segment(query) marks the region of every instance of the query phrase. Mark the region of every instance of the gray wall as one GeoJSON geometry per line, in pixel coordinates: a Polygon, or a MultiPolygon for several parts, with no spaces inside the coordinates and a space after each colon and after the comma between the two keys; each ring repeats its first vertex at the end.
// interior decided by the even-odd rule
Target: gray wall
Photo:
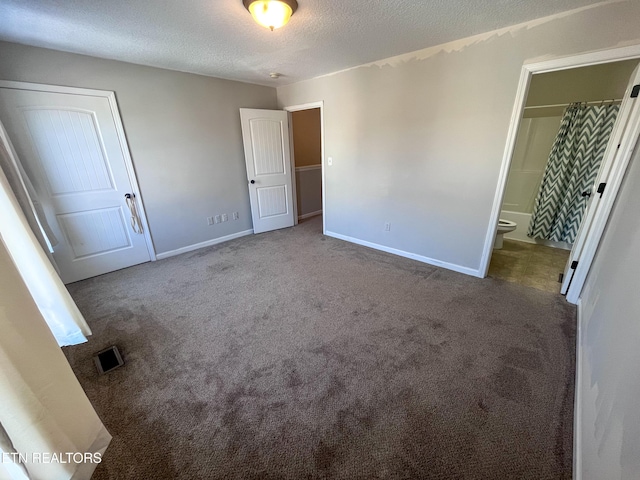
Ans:
{"type": "Polygon", "coordinates": [[[278,88],[278,102],[281,107],[323,100],[325,104],[325,157],[333,157],[333,166],[326,169],[326,228],[331,232],[448,263],[470,273],[478,271],[487,232],[520,72],[524,61],[586,52],[640,41],[640,32],[636,19],[640,17],[640,2],[631,1],[608,4],[501,32],[474,37],[331,75],[278,88]],[[391,232],[384,232],[384,222],[391,222],[391,232]]]}
{"type": "Polygon", "coordinates": [[[299,217],[322,210],[322,170],[318,168],[310,170],[296,170],[296,189],[298,212],[299,217]]]}
{"type": "Polygon", "coordinates": [[[8,43],[0,42],[0,79],[115,91],[143,198],[156,253],[166,252],[252,228],[238,108],[276,108],[276,91],[272,88],[183,73],[8,43]],[[234,211],[240,212],[240,220],[208,226],[206,217],[228,212],[230,220],[234,211]]]}
{"type": "Polygon", "coordinates": [[[615,204],[608,226],[584,288],[581,301],[581,327],[579,371],[578,399],[582,409],[579,423],[582,429],[580,449],[584,479],[637,479],[640,471],[640,297],[638,293],[640,273],[640,216],[637,209],[640,204],[640,149],[636,145],[636,150],[615,204]]]}

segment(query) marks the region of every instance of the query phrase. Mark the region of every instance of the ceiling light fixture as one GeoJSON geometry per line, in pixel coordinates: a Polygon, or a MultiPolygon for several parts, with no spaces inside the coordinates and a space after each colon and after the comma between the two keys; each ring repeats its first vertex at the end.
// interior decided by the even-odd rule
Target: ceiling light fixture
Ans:
{"type": "Polygon", "coordinates": [[[251,14],[256,22],[272,31],[287,24],[290,18],[299,6],[296,0],[243,0],[243,4],[251,14]]]}

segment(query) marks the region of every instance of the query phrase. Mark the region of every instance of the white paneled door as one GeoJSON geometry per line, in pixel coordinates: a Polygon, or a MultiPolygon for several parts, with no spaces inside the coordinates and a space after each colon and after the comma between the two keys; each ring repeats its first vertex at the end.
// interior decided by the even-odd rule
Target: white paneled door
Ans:
{"type": "Polygon", "coordinates": [[[130,209],[125,198],[125,194],[133,194],[132,185],[123,150],[126,146],[119,137],[113,111],[107,97],[57,93],[6,88],[0,88],[0,118],[5,126],[24,168],[34,185],[50,225],[57,239],[53,255],[65,284],[149,261],[150,253],[144,234],[132,226],[130,209]]]}
{"type": "Polygon", "coordinates": [[[254,233],[259,233],[294,226],[291,162],[288,121],[288,113],[283,111],[240,109],[245,155],[254,233]]]}

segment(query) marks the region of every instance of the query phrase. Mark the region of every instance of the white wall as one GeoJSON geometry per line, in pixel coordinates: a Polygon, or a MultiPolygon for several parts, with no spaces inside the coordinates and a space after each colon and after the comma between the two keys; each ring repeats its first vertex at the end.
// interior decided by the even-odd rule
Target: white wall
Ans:
{"type": "Polygon", "coordinates": [[[115,91],[141,190],[155,248],[158,254],[239,232],[252,228],[238,108],[276,108],[276,92],[273,88],[254,85],[38,48],[0,42],[0,79],[70,86],[115,91]],[[235,211],[239,212],[240,220],[208,226],[205,218],[227,212],[230,219],[235,211]]]}
{"type": "Polygon", "coordinates": [[[522,118],[518,132],[502,206],[503,210],[524,213],[532,213],[536,199],[552,147],[560,127],[561,117],[522,118]]]}
{"type": "Polygon", "coordinates": [[[333,165],[326,170],[326,227],[329,232],[421,256],[470,273],[477,273],[487,232],[517,86],[524,61],[568,55],[640,42],[640,31],[636,21],[640,16],[640,2],[624,1],[599,6],[463,40],[363,66],[335,74],[278,88],[278,104],[285,106],[325,100],[325,157],[333,157],[333,165]],[[391,222],[391,232],[383,232],[385,222],[391,222]]]}
{"type": "Polygon", "coordinates": [[[580,307],[579,378],[577,389],[579,410],[578,417],[581,432],[579,446],[583,480],[616,479],[633,480],[640,478],[640,295],[638,295],[640,273],[640,217],[637,212],[640,201],[640,148],[636,147],[632,162],[628,170],[603,239],[583,290],[580,307]]]}

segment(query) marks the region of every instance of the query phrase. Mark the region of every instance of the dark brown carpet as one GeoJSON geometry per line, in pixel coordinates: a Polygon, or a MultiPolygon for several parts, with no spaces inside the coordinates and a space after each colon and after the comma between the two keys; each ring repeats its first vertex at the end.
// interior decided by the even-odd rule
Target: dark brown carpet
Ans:
{"type": "Polygon", "coordinates": [[[560,296],[492,279],[476,279],[322,236],[319,217],[293,228],[244,238],[177,257],[127,269],[68,286],[95,333],[88,344],[64,349],[86,392],[114,438],[94,479],[571,479],[575,309],[560,296]],[[124,367],[98,378],[91,354],[112,344],[118,344],[128,364],[124,367]]]}

